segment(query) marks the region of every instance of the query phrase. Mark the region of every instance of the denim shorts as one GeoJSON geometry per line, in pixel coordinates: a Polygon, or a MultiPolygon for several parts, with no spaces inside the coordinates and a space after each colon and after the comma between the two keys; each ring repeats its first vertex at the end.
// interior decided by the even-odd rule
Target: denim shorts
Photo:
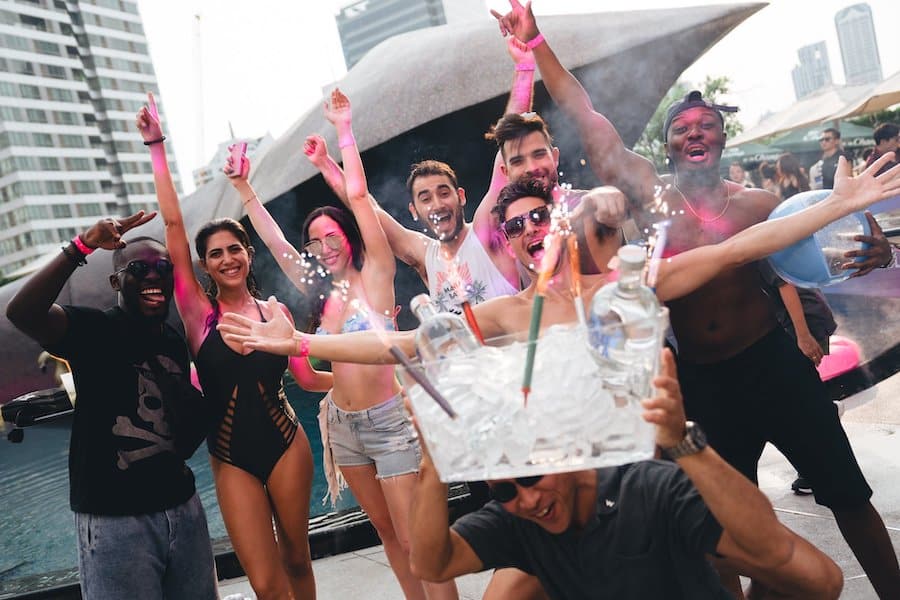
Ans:
{"type": "Polygon", "coordinates": [[[128,599],[213,600],[217,598],[217,580],[205,513],[196,492],[187,502],[164,511],[134,516],[107,516],[75,512],[82,596],[86,600],[128,599]]]}
{"type": "Polygon", "coordinates": [[[418,441],[404,411],[400,394],[391,398],[371,408],[358,411],[344,411],[329,400],[327,418],[329,439],[335,464],[339,466],[359,466],[375,464],[377,477],[381,479],[418,472],[421,453],[418,441]]]}

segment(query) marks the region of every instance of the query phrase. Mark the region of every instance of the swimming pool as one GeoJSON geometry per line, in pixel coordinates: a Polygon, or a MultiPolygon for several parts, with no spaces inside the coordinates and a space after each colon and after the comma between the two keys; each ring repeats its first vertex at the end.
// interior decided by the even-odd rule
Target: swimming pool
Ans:
{"type": "MultiPolygon", "coordinates": [[[[75,533],[73,514],[69,508],[67,462],[69,434],[69,420],[27,428],[23,443],[14,445],[0,438],[0,594],[23,591],[18,579],[42,576],[41,586],[72,581],[77,564],[75,533]]],[[[322,395],[303,392],[291,380],[286,379],[287,395],[309,439],[313,454],[315,469],[310,508],[310,515],[317,515],[332,511],[331,506],[321,504],[327,488],[321,467],[322,448],[317,418],[318,402],[322,395]]],[[[204,444],[188,463],[195,474],[197,490],[207,514],[211,539],[227,537],[216,500],[213,480],[204,444]]],[[[357,505],[349,491],[345,489],[337,509],[348,508],[357,505]]]]}

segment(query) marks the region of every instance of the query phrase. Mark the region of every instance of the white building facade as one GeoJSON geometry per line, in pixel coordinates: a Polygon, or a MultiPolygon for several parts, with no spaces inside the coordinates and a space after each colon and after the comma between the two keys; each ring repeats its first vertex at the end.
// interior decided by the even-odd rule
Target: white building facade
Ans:
{"type": "MultiPolygon", "coordinates": [[[[0,275],[6,276],[38,257],[59,248],[61,244],[106,215],[121,215],[156,206],[150,157],[134,125],[134,115],[145,102],[147,91],[159,92],[136,2],[129,0],[0,0],[0,275]]],[[[178,183],[173,157],[171,169],[178,183]]]]}

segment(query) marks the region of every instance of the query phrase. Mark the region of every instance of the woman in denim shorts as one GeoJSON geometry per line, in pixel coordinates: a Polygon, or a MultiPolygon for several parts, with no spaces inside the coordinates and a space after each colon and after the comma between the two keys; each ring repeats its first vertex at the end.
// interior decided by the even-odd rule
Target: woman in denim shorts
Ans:
{"type": "MultiPolygon", "coordinates": [[[[263,240],[278,239],[278,247],[270,249],[284,272],[304,295],[317,294],[322,300],[310,328],[322,335],[365,330],[394,330],[394,289],[395,259],[369,197],[361,159],[352,133],[350,102],[339,90],[335,90],[325,108],[325,117],[336,127],[344,166],[344,202],[352,212],[330,206],[320,207],[310,213],[303,226],[303,248],[313,262],[312,270],[295,249],[282,252],[288,245],[274,220],[264,210],[250,213],[251,221],[263,240]],[[310,288],[324,283],[329,289],[322,293],[310,288]]],[[[329,454],[378,533],[391,566],[407,599],[414,599],[435,598],[457,598],[455,583],[436,584],[424,583],[412,575],[409,564],[408,519],[413,486],[419,469],[420,449],[411,426],[405,416],[393,366],[333,363],[334,387],[323,402],[323,436],[327,465],[329,454]]],[[[312,159],[327,155],[323,138],[310,135],[303,150],[312,159]]]]}

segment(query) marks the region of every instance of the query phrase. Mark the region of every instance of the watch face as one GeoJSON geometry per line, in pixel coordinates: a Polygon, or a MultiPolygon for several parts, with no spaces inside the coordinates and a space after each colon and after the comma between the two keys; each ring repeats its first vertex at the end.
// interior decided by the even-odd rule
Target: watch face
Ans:
{"type": "Polygon", "coordinates": [[[686,423],[687,434],[691,439],[699,451],[708,445],[705,433],[700,426],[694,422],[690,421],[686,423]]]}

